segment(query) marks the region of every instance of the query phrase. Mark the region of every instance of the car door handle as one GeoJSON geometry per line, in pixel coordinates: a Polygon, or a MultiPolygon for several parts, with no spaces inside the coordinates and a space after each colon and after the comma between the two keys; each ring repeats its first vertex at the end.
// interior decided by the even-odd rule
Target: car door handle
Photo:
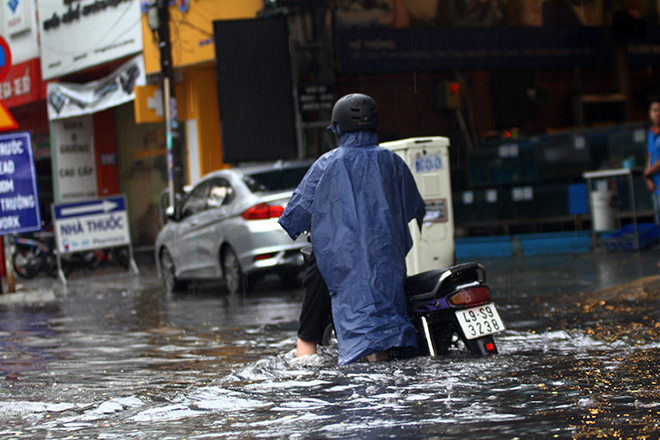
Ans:
{"type": "Polygon", "coordinates": [[[195,225],[196,227],[199,222],[199,220],[197,219],[193,219],[195,220],[191,220],[190,225],[194,227],[195,225]]]}

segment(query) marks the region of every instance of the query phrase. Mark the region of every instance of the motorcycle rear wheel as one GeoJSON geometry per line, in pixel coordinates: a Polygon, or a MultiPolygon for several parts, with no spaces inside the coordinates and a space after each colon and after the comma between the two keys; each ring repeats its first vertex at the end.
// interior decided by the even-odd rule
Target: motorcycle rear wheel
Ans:
{"type": "Polygon", "coordinates": [[[329,317],[324,325],[324,331],[319,345],[326,346],[337,345],[337,338],[335,329],[331,317],[329,317]]]}
{"type": "MultiPolygon", "coordinates": [[[[53,278],[57,278],[58,274],[58,269],[56,257],[55,255],[50,255],[50,254],[46,257],[45,268],[46,272],[49,276],[53,278]]],[[[74,267],[74,263],[67,257],[62,257],[61,262],[62,270],[65,276],[67,276],[73,271],[74,267]]]]}
{"type": "Polygon", "coordinates": [[[31,279],[36,277],[40,270],[42,262],[41,258],[33,253],[33,251],[28,249],[17,249],[17,250],[12,257],[13,266],[16,273],[21,277],[27,279],[31,279]]]}
{"type": "Polygon", "coordinates": [[[117,249],[113,249],[112,251],[114,255],[115,261],[119,266],[127,270],[129,269],[130,265],[130,258],[129,249],[126,247],[122,247],[117,249]]]}

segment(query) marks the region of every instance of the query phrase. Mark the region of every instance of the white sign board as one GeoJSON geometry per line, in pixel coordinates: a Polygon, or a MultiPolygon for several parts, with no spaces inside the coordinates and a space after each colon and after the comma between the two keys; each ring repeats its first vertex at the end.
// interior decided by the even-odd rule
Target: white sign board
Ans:
{"type": "Polygon", "coordinates": [[[38,0],[38,7],[40,26],[42,74],[44,80],[51,79],[134,54],[141,53],[143,49],[141,10],[140,0],[38,0]]]}
{"type": "Polygon", "coordinates": [[[130,245],[130,237],[125,195],[118,195],[75,203],[59,203],[53,204],[54,229],[57,249],[61,253],[79,252],[87,250],[130,245]]]}
{"type": "Polygon", "coordinates": [[[98,197],[98,188],[96,170],[96,163],[93,140],[93,119],[91,115],[55,121],[51,124],[51,135],[53,144],[56,169],[56,200],[62,202],[83,200],[98,197]]]}

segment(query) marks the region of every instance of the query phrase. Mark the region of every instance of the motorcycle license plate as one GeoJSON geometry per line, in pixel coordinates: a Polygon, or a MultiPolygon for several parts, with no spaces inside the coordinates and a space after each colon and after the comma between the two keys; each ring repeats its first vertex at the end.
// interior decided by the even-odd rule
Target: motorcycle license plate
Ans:
{"type": "Polygon", "coordinates": [[[505,329],[504,325],[493,303],[489,303],[480,306],[456,311],[456,316],[461,327],[465,335],[468,340],[492,334],[501,331],[505,329]]]}

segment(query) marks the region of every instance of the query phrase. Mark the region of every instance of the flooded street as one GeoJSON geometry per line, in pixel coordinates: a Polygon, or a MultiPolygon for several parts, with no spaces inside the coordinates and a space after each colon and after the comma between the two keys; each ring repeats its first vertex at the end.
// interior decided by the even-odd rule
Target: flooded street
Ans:
{"type": "Polygon", "coordinates": [[[98,272],[72,278],[68,288],[41,277],[30,300],[0,302],[0,439],[35,439],[206,439],[273,438],[277,439],[474,438],[656,438],[660,422],[660,378],[656,377],[660,360],[660,273],[656,266],[660,250],[639,253],[595,254],[484,260],[494,300],[508,329],[495,337],[501,354],[481,359],[456,350],[445,356],[375,364],[359,363],[338,367],[336,349],[326,347],[309,364],[300,364],[292,357],[303,290],[284,290],[276,279],[268,279],[252,294],[230,297],[215,286],[198,286],[188,294],[166,295],[152,268],[143,268],[139,278],[119,272],[98,272]]]}

